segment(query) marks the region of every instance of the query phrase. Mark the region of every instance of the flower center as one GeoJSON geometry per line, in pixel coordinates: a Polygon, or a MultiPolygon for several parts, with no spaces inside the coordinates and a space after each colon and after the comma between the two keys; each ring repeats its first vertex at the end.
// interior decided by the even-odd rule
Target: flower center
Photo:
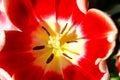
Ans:
{"type": "Polygon", "coordinates": [[[48,41],[48,45],[52,46],[50,47],[54,49],[59,49],[60,47],[59,36],[58,35],[54,38],[50,36],[50,40],[48,41]]]}
{"type": "Polygon", "coordinates": [[[38,34],[42,34],[36,37],[38,37],[37,41],[41,40],[40,41],[40,43],[36,43],[37,46],[34,46],[33,49],[35,52],[34,56],[35,55],[37,55],[38,59],[37,57],[36,64],[40,65],[39,64],[41,63],[41,65],[45,64],[49,64],[49,65],[54,63],[55,64],[59,62],[61,63],[61,61],[67,60],[71,62],[72,63],[77,65],[78,64],[77,62],[81,54],[85,53],[83,52],[84,48],[83,46],[85,42],[86,41],[81,38],[80,37],[80,32],[79,27],[68,26],[68,24],[64,25],[65,26],[61,28],[59,25],[50,26],[46,23],[43,23],[39,28],[37,35],[38,34]],[[59,29],[54,29],[54,28],[58,28],[59,29]],[[44,62],[41,62],[42,60],[44,62]],[[41,45],[38,45],[39,44],[41,45]]]}

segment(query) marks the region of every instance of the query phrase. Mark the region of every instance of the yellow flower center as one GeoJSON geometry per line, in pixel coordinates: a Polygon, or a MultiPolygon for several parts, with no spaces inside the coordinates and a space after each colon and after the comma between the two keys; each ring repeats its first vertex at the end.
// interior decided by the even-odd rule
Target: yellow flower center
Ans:
{"type": "Polygon", "coordinates": [[[50,40],[48,41],[48,45],[52,46],[50,47],[54,49],[59,49],[60,47],[59,36],[58,35],[54,38],[50,36],[50,40]]]}
{"type": "MultiPolygon", "coordinates": [[[[34,37],[33,40],[32,49],[33,47],[33,54],[36,58],[35,62],[34,63],[38,65],[42,65],[44,69],[45,68],[49,70],[52,70],[57,71],[58,69],[61,70],[60,66],[61,64],[63,68],[69,64],[71,63],[77,65],[78,65],[77,61],[79,60],[80,54],[81,56],[84,52],[84,43],[86,42],[85,40],[81,38],[80,29],[80,27],[78,26],[67,25],[69,24],[67,23],[63,26],[61,26],[57,23],[53,24],[52,26],[49,24],[45,22],[41,22],[39,27],[38,28],[35,32],[33,32],[32,36],[34,37]],[[46,68],[46,65],[49,65],[49,68],[46,68]]],[[[59,72],[60,72],[59,70],[58,73],[59,72]]]]}

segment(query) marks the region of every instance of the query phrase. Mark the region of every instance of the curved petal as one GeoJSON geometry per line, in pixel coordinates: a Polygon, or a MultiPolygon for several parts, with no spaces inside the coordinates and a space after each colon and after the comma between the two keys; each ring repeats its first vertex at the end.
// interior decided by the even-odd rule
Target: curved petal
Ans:
{"type": "MultiPolygon", "coordinates": [[[[6,6],[7,13],[12,22],[22,30],[22,32],[14,31],[6,32],[6,39],[5,45],[3,48],[0,53],[0,67],[4,68],[9,73],[13,76],[15,80],[47,80],[45,79],[54,80],[52,79],[58,80],[62,80],[63,78],[66,80],[85,80],[83,79],[90,80],[99,80],[106,77],[107,76],[103,75],[107,73],[107,68],[103,61],[108,54],[108,53],[112,51],[115,44],[115,42],[114,42],[117,31],[114,24],[105,14],[98,10],[94,9],[89,10],[87,14],[86,13],[85,4],[82,5],[82,9],[79,5],[79,1],[71,0],[71,5],[68,4],[68,6],[72,7],[67,13],[63,13],[66,9],[66,5],[68,1],[66,0],[64,5],[63,0],[16,0],[6,0],[5,4],[6,6]],[[40,49],[45,47],[43,46],[38,46],[44,43],[41,43],[45,40],[44,44],[48,44],[49,32],[45,29],[47,28],[38,27],[41,29],[38,29],[37,18],[41,20],[43,20],[47,18],[51,20],[53,22],[55,22],[55,20],[57,14],[57,19],[61,17],[65,17],[65,19],[69,17],[73,23],[73,24],[77,25],[79,24],[82,32],[84,36],[83,38],[87,39],[86,43],[85,44],[85,55],[81,56],[79,61],[76,61],[77,64],[72,64],[69,60],[69,59],[64,61],[61,57],[57,57],[62,55],[56,55],[55,57],[51,54],[50,57],[46,60],[45,60],[48,55],[49,54],[45,54],[46,56],[38,57],[42,55],[41,52],[33,51],[35,49],[40,49]],[[48,62],[52,60],[54,60],[50,63],[48,62]],[[65,6],[65,10],[62,8],[65,6]],[[40,34],[42,35],[44,36],[40,36],[40,34]],[[45,61],[45,64],[41,64],[44,63],[45,61]],[[43,33],[48,33],[46,34],[43,33]]],[[[43,53],[49,53],[49,52],[49,51],[43,50],[43,53]]],[[[59,54],[59,49],[57,53],[59,54]]],[[[50,52],[51,53],[52,53],[51,49],[50,52]]],[[[85,3],[85,0],[84,1],[83,3],[85,3]]],[[[48,21],[49,23],[49,20],[45,20],[48,21]]],[[[64,30],[65,26],[63,29],[64,30]]]]}
{"type": "Polygon", "coordinates": [[[113,22],[106,14],[99,10],[95,9],[92,9],[88,10],[88,14],[87,12],[86,18],[82,23],[80,27],[81,27],[81,30],[85,38],[92,38],[90,39],[95,38],[105,37],[106,36],[107,37],[111,36],[112,38],[112,40],[114,40],[116,36],[117,32],[117,30],[115,24],[113,22]]]}
{"type": "Polygon", "coordinates": [[[19,68],[24,67],[24,65],[26,65],[30,63],[31,63],[31,60],[32,62],[34,58],[30,50],[31,50],[31,45],[30,47],[31,41],[31,39],[29,35],[28,34],[30,33],[26,33],[14,31],[9,31],[11,32],[6,32],[6,37],[5,39],[6,41],[4,46],[0,53],[0,67],[3,68],[11,74],[15,73],[13,72],[19,70],[19,68]]]}
{"type": "MultiPolygon", "coordinates": [[[[63,68],[64,79],[67,80],[101,80],[104,75],[106,72],[104,72],[100,71],[99,66],[100,65],[96,65],[89,60],[84,58],[82,58],[79,62],[79,66],[73,65],[71,65],[67,66],[64,70],[63,68]]],[[[100,66],[105,66],[107,65],[103,65],[103,64],[100,66]]]]}
{"type": "Polygon", "coordinates": [[[88,9],[87,10],[88,4],[87,6],[88,1],[86,0],[77,0],[77,4],[79,8],[82,12],[86,14],[88,9]]]}
{"type": "Polygon", "coordinates": [[[31,5],[29,1],[30,0],[16,0],[18,1],[14,0],[15,1],[11,0],[4,0],[5,8],[5,9],[7,13],[7,14],[14,25],[16,26],[21,30],[28,30],[25,28],[30,28],[31,26],[32,25],[37,23],[36,17],[34,13],[33,12],[32,6],[31,5]]]}
{"type": "Polygon", "coordinates": [[[60,76],[59,74],[52,72],[48,72],[45,74],[43,69],[41,67],[33,65],[29,65],[27,66],[21,70],[15,73],[14,75],[14,79],[17,80],[49,80],[47,79],[52,80],[62,80],[61,74],[60,76]],[[34,76],[35,76],[35,77],[34,78],[34,76]]]}
{"type": "Polygon", "coordinates": [[[87,79],[92,80],[97,80],[95,79],[99,80],[104,79],[102,80],[106,79],[106,80],[109,78],[106,78],[107,69],[106,64],[101,61],[99,65],[96,65],[90,62],[90,60],[85,59],[81,59],[80,63],[78,64],[81,66],[77,66],[72,64],[66,67],[64,67],[67,64],[64,63],[62,64],[65,64],[65,65],[62,65],[63,66],[63,71],[61,74],[57,74],[56,72],[49,71],[45,73],[44,70],[45,69],[43,69],[39,66],[33,65],[29,64],[31,65],[26,66],[19,71],[14,74],[14,79],[17,80],[34,80],[32,79],[37,80],[45,80],[47,79],[52,80],[56,79],[54,80],[63,80],[61,79],[68,80],[89,80],[87,79]]]}
{"type": "Polygon", "coordinates": [[[71,16],[72,18],[73,24],[78,24],[76,25],[80,24],[81,24],[81,23],[85,17],[85,13],[82,12],[79,7],[79,4],[76,0],[75,5],[71,16]]]}
{"type": "Polygon", "coordinates": [[[5,34],[3,30],[0,30],[0,52],[5,44],[5,34]]]}
{"type": "Polygon", "coordinates": [[[53,14],[55,14],[56,8],[56,1],[58,0],[31,0],[31,2],[36,13],[38,18],[41,20],[41,19],[46,18],[52,15],[56,16],[53,14]]]}
{"type": "Polygon", "coordinates": [[[56,9],[57,7],[56,12],[56,16],[57,20],[62,19],[68,20],[71,16],[73,12],[73,10],[76,5],[76,0],[59,0],[59,2],[55,5],[57,5],[56,9]]]}
{"type": "MultiPolygon", "coordinates": [[[[79,0],[77,3],[77,0],[69,0],[63,1],[65,0],[60,0],[59,3],[58,8],[57,6],[56,16],[57,14],[56,18],[57,16],[57,21],[62,29],[66,24],[70,27],[74,25],[79,24],[81,23],[85,16],[85,14],[78,8],[81,6],[78,6],[79,2],[79,0]]],[[[83,4],[84,2],[84,0],[83,0],[83,4]]]]}
{"type": "MultiPolygon", "coordinates": [[[[104,38],[98,39],[96,39],[88,40],[85,45],[85,55],[84,56],[89,59],[93,62],[95,62],[97,58],[107,59],[105,58],[108,57],[112,52],[114,48],[115,44],[115,42],[111,43],[107,40],[107,37],[104,38]],[[92,54],[92,58],[91,56],[92,54]]],[[[96,63],[97,65],[97,62],[96,63]]]]}
{"type": "Polygon", "coordinates": [[[110,80],[110,76],[107,65],[106,61],[102,60],[99,62],[99,67],[100,71],[104,73],[103,78],[102,76],[101,80],[110,80]]]}
{"type": "Polygon", "coordinates": [[[4,69],[0,68],[0,80],[12,80],[12,78],[4,69]]]}
{"type": "MultiPolygon", "coordinates": [[[[84,76],[85,74],[84,73],[88,74],[87,75],[87,79],[93,80],[97,80],[95,79],[100,80],[104,74],[104,72],[101,72],[99,68],[99,65],[95,65],[95,64],[92,60],[85,57],[83,57],[83,58],[79,60],[79,64],[81,69],[82,70],[78,73],[83,72],[84,76]],[[86,66],[86,64],[87,64],[87,65],[86,66]],[[95,76],[94,77],[94,75],[95,75],[95,76]]],[[[79,79],[79,76],[78,77],[79,79]]],[[[84,78],[83,77],[83,79],[84,79],[84,78]]]]}
{"type": "Polygon", "coordinates": [[[4,8],[3,0],[1,0],[0,3],[0,31],[1,29],[4,30],[20,30],[16,28],[10,21],[11,20],[9,20],[4,8]]]}

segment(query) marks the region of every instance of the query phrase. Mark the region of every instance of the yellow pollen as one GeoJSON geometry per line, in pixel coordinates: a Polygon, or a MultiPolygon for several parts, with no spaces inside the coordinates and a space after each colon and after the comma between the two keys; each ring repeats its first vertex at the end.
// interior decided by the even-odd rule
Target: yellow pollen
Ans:
{"type": "Polygon", "coordinates": [[[51,48],[55,49],[59,49],[60,48],[59,35],[58,35],[55,37],[50,36],[50,40],[48,41],[48,45],[49,44],[51,48]]]}

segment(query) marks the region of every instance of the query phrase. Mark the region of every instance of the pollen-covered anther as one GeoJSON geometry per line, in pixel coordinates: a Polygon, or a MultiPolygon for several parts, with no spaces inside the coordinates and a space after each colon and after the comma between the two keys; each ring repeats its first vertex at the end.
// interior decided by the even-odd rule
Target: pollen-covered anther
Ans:
{"type": "Polygon", "coordinates": [[[46,64],[49,64],[53,59],[54,58],[54,54],[52,53],[49,57],[46,62],[46,64]]]}
{"type": "Polygon", "coordinates": [[[50,34],[48,30],[43,26],[41,26],[44,31],[48,34],[49,37],[50,35],[50,34]]]}
{"type": "Polygon", "coordinates": [[[41,46],[36,46],[32,49],[35,50],[40,50],[45,48],[45,46],[43,45],[41,46]]]}
{"type": "Polygon", "coordinates": [[[67,27],[68,23],[66,23],[66,24],[63,29],[62,28],[61,34],[63,34],[67,27]]]}
{"type": "Polygon", "coordinates": [[[68,41],[65,43],[69,43],[76,42],[77,44],[77,41],[68,41]]]}

